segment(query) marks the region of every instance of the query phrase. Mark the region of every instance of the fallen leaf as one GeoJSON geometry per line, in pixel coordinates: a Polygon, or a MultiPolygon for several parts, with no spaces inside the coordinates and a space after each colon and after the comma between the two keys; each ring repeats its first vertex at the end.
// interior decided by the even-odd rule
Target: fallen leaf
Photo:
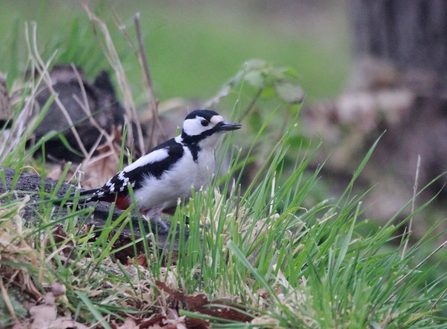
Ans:
{"type": "Polygon", "coordinates": [[[35,329],[48,328],[56,319],[57,315],[57,311],[55,305],[37,305],[39,306],[34,306],[30,308],[29,312],[32,320],[31,329],[35,329]]]}
{"type": "Polygon", "coordinates": [[[235,303],[231,300],[227,299],[208,300],[208,297],[204,294],[199,294],[194,296],[186,295],[180,290],[175,291],[167,286],[166,283],[160,281],[156,281],[157,288],[166,292],[176,300],[185,304],[187,309],[190,311],[208,315],[218,318],[243,322],[247,322],[252,320],[253,316],[245,314],[245,310],[242,306],[235,303]]]}
{"type": "Polygon", "coordinates": [[[11,328],[12,329],[23,329],[27,328],[26,329],[30,328],[30,326],[29,319],[25,319],[25,320],[19,323],[18,322],[14,324],[11,328]]]}
{"type": "MultiPolygon", "coordinates": [[[[189,329],[190,327],[186,325],[184,317],[178,317],[175,319],[169,319],[164,316],[157,316],[155,317],[150,319],[140,324],[138,328],[141,329],[189,329]]],[[[121,329],[123,328],[118,328],[121,329]]]]}
{"type": "Polygon", "coordinates": [[[89,174],[85,181],[82,183],[83,188],[91,188],[101,186],[111,177],[115,175],[118,170],[121,150],[117,145],[118,141],[109,139],[106,143],[98,147],[97,150],[99,154],[83,161],[81,167],[84,172],[89,174]]]}
{"type": "Polygon", "coordinates": [[[88,329],[88,327],[83,324],[79,323],[68,317],[60,317],[51,323],[51,328],[64,329],[88,329]]]}
{"type": "Polygon", "coordinates": [[[140,325],[140,329],[148,329],[148,328],[152,329],[154,326],[159,324],[163,322],[161,321],[167,318],[164,316],[156,316],[141,323],[140,325]]]}
{"type": "Polygon", "coordinates": [[[127,318],[123,324],[121,326],[117,326],[117,329],[139,329],[140,327],[140,326],[136,324],[135,320],[131,318],[127,318]]]}
{"type": "MultiPolygon", "coordinates": [[[[69,235],[63,229],[61,225],[59,225],[55,227],[55,228],[51,233],[53,237],[56,247],[56,248],[60,248],[63,244],[64,245],[66,246],[60,250],[63,252],[64,256],[68,257],[71,255],[73,258],[72,251],[75,246],[73,241],[69,235]]],[[[52,240],[48,239],[46,245],[49,246],[51,245],[51,241],[52,240]]]]}
{"type": "Polygon", "coordinates": [[[136,258],[129,258],[127,261],[127,265],[132,265],[136,264],[140,266],[146,267],[147,266],[147,262],[146,255],[142,254],[140,256],[139,254],[136,260],[134,259],[136,258]]]}
{"type": "Polygon", "coordinates": [[[207,329],[211,328],[211,324],[209,322],[202,319],[194,318],[186,318],[185,321],[186,324],[188,329],[207,329]]]}
{"type": "MultiPolygon", "coordinates": [[[[257,324],[262,326],[263,327],[267,325],[269,325],[269,328],[281,329],[283,327],[280,327],[279,320],[267,315],[262,315],[262,316],[252,319],[251,324],[257,324]]],[[[258,328],[260,327],[256,327],[254,328],[258,328]]]]}
{"type": "MultiPolygon", "coordinates": [[[[164,320],[165,324],[163,327],[160,328],[165,329],[188,329],[190,328],[186,326],[185,319],[184,316],[174,320],[170,319],[168,319],[164,320]]],[[[151,329],[155,329],[157,327],[155,327],[151,329]]]]}

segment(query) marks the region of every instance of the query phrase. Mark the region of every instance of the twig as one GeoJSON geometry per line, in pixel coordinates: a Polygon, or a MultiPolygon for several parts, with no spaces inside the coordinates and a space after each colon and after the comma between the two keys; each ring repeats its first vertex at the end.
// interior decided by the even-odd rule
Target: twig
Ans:
{"type": "MultiPolygon", "coordinates": [[[[414,212],[415,205],[417,194],[418,184],[418,180],[421,162],[421,157],[422,156],[418,155],[417,165],[414,184],[413,189],[413,195],[411,207],[411,214],[415,213],[414,212]]],[[[409,240],[412,233],[412,227],[414,217],[413,214],[409,221],[407,236],[402,252],[401,260],[405,257],[406,250],[408,246],[409,240]]]]}
{"type": "MultiPolygon", "coordinates": [[[[19,144],[22,137],[26,132],[27,126],[26,122],[28,122],[27,118],[32,115],[34,106],[35,98],[38,92],[43,79],[43,73],[37,77],[33,74],[31,74],[31,94],[27,97],[17,118],[11,127],[10,132],[5,139],[1,140],[2,143],[0,149],[0,163],[2,163],[14,148],[19,144]]],[[[32,55],[31,44],[29,38],[28,25],[26,22],[25,27],[25,35],[28,51],[30,55],[26,66],[31,65],[31,72],[35,71],[34,67],[37,63],[32,55]]],[[[41,69],[46,73],[49,65],[54,57],[54,53],[48,61],[46,66],[41,69]]]]}
{"type": "Polygon", "coordinates": [[[95,15],[90,9],[87,1],[81,1],[81,4],[88,15],[95,29],[94,31],[96,36],[96,28],[100,30],[104,39],[103,41],[97,36],[98,41],[103,51],[104,56],[107,58],[115,73],[120,89],[122,93],[127,117],[130,121],[128,128],[129,133],[128,136],[129,145],[134,136],[132,130],[132,126],[131,121],[136,123],[138,141],[141,154],[144,154],[144,141],[140,125],[138,123],[138,116],[128,81],[117,51],[114,45],[110,34],[106,24],[95,15]]]}
{"type": "Polygon", "coordinates": [[[82,98],[82,102],[76,94],[72,94],[74,99],[86,114],[91,124],[103,135],[108,135],[107,131],[101,127],[97,121],[93,116],[90,108],[87,95],[84,84],[78,70],[76,66],[72,63],[71,66],[78,82],[79,86],[81,90],[82,98]]]}
{"type": "Polygon", "coordinates": [[[239,214],[241,198],[241,184],[238,184],[237,194],[236,211],[236,222],[240,221],[239,220],[239,214]]]}
{"type": "Polygon", "coordinates": [[[26,36],[27,42],[29,49],[30,54],[33,54],[33,60],[35,61],[37,69],[42,76],[48,87],[48,88],[53,95],[56,95],[54,101],[58,106],[67,121],[80,149],[85,157],[89,154],[88,153],[84,146],[82,141],[70,116],[64,105],[58,97],[58,93],[54,90],[50,74],[49,74],[48,70],[49,62],[46,66],[40,55],[37,48],[37,32],[36,24],[33,24],[33,41],[31,45],[28,35],[28,29],[26,25],[26,36]]]}
{"type": "Polygon", "coordinates": [[[147,61],[147,55],[146,53],[139,23],[139,13],[137,13],[138,17],[136,23],[137,35],[139,43],[140,53],[131,38],[119,16],[112,6],[110,8],[114,17],[115,23],[123,34],[129,45],[132,49],[139,62],[140,65],[145,73],[144,76],[144,80],[146,81],[148,92],[149,90],[148,101],[149,105],[151,108],[152,116],[155,120],[152,125],[150,140],[150,144],[152,144],[154,128],[154,124],[156,123],[159,129],[161,136],[166,140],[166,134],[163,126],[160,121],[159,117],[159,113],[158,102],[155,96],[149,65],[147,61]],[[153,110],[155,107],[155,116],[153,110]]]}
{"type": "Polygon", "coordinates": [[[0,289],[2,294],[2,298],[9,312],[11,317],[14,321],[16,323],[20,323],[20,322],[16,314],[15,313],[14,309],[10,300],[6,289],[4,285],[2,280],[0,280],[0,289]]]}
{"type": "MultiPolygon", "coordinates": [[[[156,124],[160,127],[162,127],[159,117],[158,108],[158,103],[155,96],[152,79],[146,52],[142,36],[140,24],[140,13],[136,13],[134,17],[135,26],[140,50],[140,59],[143,66],[144,74],[145,81],[147,85],[149,96],[149,102],[153,117],[151,125],[151,129],[149,142],[153,147],[155,144],[153,140],[155,125],[156,124]]],[[[166,136],[162,128],[161,130],[161,134],[164,139],[166,139],[166,136]]]]}
{"type": "Polygon", "coordinates": [[[126,26],[120,18],[117,12],[114,8],[114,7],[110,5],[109,8],[113,15],[114,20],[115,24],[119,29],[122,33],[128,44],[132,49],[134,53],[134,54],[138,59],[138,50],[129,34],[126,29],[126,26]]]}
{"type": "Polygon", "coordinates": [[[89,105],[86,91],[81,77],[75,65],[71,64],[73,70],[76,77],[82,93],[83,100],[82,102],[76,94],[73,95],[74,99],[85,113],[89,119],[90,123],[101,133],[97,141],[90,151],[87,158],[86,156],[83,162],[87,163],[90,161],[91,157],[101,141],[103,136],[107,136],[105,137],[110,140],[110,136],[106,130],[101,127],[97,121],[93,116],[89,105]]]}
{"type": "MultiPolygon", "coordinates": [[[[406,274],[399,279],[395,284],[396,287],[398,285],[403,281],[410,275],[420,267],[426,262],[435,254],[441,249],[447,246],[447,240],[446,240],[433,251],[419,263],[417,264],[415,268],[414,268],[406,274]]],[[[391,295],[385,302],[386,303],[395,295],[391,295]]]]}
{"type": "Polygon", "coordinates": [[[432,311],[434,311],[437,307],[438,303],[442,300],[447,293],[447,287],[443,292],[438,298],[435,302],[430,309],[432,311]]]}
{"type": "Polygon", "coordinates": [[[241,121],[247,116],[254,106],[256,102],[260,97],[261,93],[263,92],[264,88],[262,88],[264,87],[260,88],[250,102],[246,109],[242,115],[239,119],[239,121],[241,121]]]}

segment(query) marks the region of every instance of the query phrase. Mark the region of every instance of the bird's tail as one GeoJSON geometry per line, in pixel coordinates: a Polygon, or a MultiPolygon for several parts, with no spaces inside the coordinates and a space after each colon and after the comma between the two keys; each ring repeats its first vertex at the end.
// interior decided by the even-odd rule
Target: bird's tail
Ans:
{"type": "Polygon", "coordinates": [[[66,206],[67,205],[71,205],[74,203],[74,199],[78,197],[78,204],[82,206],[83,205],[87,203],[92,201],[96,201],[93,196],[99,189],[97,188],[95,189],[81,190],[77,195],[76,190],[67,196],[67,197],[55,199],[50,200],[55,204],[60,204],[64,202],[66,206]]]}
{"type": "MultiPolygon", "coordinates": [[[[93,189],[84,190],[80,191],[79,196],[84,198],[81,199],[85,199],[91,201],[95,201],[90,199],[92,199],[91,196],[92,196],[101,189],[97,188],[95,188],[93,189]]],[[[72,193],[73,198],[75,195],[75,193],[72,193]]]]}

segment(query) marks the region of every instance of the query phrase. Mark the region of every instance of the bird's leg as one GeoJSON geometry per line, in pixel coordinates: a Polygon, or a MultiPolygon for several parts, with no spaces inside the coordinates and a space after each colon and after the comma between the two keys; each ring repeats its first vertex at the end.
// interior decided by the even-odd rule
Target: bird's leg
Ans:
{"type": "Polygon", "coordinates": [[[140,209],[140,213],[147,216],[152,226],[158,234],[167,235],[169,231],[170,227],[170,223],[164,220],[162,217],[161,213],[162,213],[160,209],[149,209],[151,210],[140,209]]]}

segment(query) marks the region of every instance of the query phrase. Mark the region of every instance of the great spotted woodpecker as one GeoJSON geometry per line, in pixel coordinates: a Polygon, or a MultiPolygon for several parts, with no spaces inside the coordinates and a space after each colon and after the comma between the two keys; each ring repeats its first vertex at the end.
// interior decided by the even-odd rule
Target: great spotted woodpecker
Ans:
{"type": "Polygon", "coordinates": [[[223,133],[242,128],[240,124],[223,121],[223,117],[213,110],[195,110],[187,115],[184,121],[181,134],[157,146],[109,179],[105,185],[99,188],[81,191],[79,196],[85,196],[84,202],[93,202],[98,201],[115,202],[118,209],[126,209],[132,204],[132,198],[130,197],[128,185],[132,186],[135,201],[141,214],[145,215],[153,222],[157,224],[160,230],[167,230],[168,226],[162,218],[161,213],[172,213],[179,201],[188,199],[191,195],[192,187],[196,190],[207,186],[216,168],[215,159],[215,151],[223,133]]]}

